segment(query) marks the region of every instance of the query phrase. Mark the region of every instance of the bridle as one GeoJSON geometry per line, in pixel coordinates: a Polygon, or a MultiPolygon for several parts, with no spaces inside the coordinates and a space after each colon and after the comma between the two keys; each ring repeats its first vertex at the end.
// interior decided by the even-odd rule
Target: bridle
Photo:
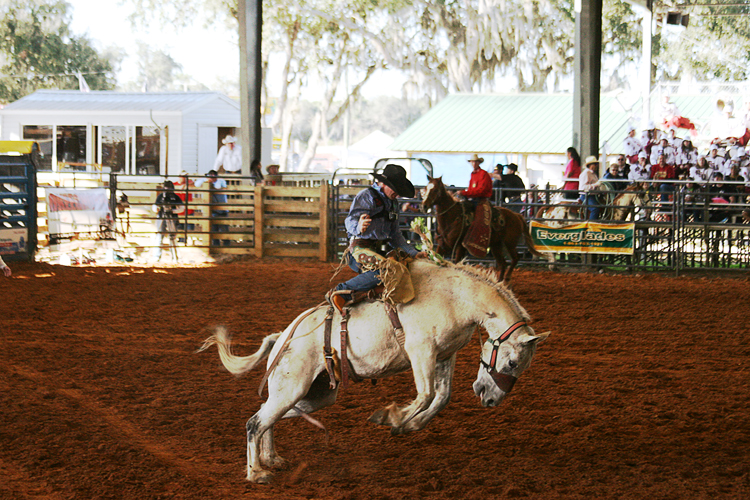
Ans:
{"type": "Polygon", "coordinates": [[[517,379],[516,377],[504,373],[498,372],[495,366],[497,361],[497,357],[500,345],[508,339],[514,332],[523,327],[527,326],[526,321],[518,321],[510,326],[497,339],[488,338],[484,343],[491,343],[493,346],[489,362],[485,362],[480,356],[480,362],[499,389],[506,393],[510,393],[517,379]]]}

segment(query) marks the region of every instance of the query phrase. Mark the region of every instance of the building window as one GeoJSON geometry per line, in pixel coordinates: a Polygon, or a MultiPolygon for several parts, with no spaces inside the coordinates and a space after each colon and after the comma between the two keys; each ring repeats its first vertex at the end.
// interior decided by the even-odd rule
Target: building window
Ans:
{"type": "Polygon", "coordinates": [[[23,126],[23,139],[36,141],[40,147],[39,170],[44,171],[52,171],[53,143],[53,126],[23,126]]]}
{"type": "Polygon", "coordinates": [[[137,175],[158,175],[160,171],[160,155],[161,137],[160,130],[156,127],[135,127],[136,131],[135,136],[135,162],[137,175]]]}
{"type": "Polygon", "coordinates": [[[57,126],[57,160],[60,170],[67,171],[73,170],[78,171],[86,171],[86,126],[57,126]]]}
{"type": "Polygon", "coordinates": [[[126,143],[127,135],[125,126],[100,126],[101,134],[101,153],[102,151],[101,161],[102,167],[108,167],[111,172],[125,173],[126,163],[126,143]]]}

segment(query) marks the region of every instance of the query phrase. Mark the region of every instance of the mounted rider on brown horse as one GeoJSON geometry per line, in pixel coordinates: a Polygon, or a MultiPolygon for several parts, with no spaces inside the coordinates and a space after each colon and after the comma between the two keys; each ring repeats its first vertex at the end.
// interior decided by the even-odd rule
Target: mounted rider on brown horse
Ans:
{"type": "MultiPolygon", "coordinates": [[[[435,207],[436,212],[438,253],[457,262],[465,257],[467,250],[466,239],[470,236],[472,220],[468,203],[458,202],[447,192],[441,178],[430,178],[424,190],[422,206],[424,210],[435,207]]],[[[506,283],[510,282],[512,272],[519,259],[516,248],[522,237],[531,254],[537,257],[545,257],[534,246],[529,229],[523,216],[503,207],[492,207],[489,203],[489,222],[485,219],[480,222],[489,225],[488,242],[479,253],[478,257],[485,257],[489,251],[495,259],[499,278],[506,283]],[[506,265],[503,249],[509,254],[511,261],[506,273],[506,265]]],[[[475,244],[473,248],[483,248],[475,244]]]]}

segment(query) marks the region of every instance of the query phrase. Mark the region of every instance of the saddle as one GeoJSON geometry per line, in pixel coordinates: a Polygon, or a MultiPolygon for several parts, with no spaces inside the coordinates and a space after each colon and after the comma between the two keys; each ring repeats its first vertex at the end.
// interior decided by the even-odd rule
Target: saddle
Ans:
{"type": "Polygon", "coordinates": [[[362,380],[355,372],[347,356],[348,322],[352,308],[362,302],[383,302],[386,312],[393,327],[399,345],[403,347],[404,341],[404,330],[397,313],[396,304],[410,302],[414,297],[414,291],[407,265],[412,259],[401,250],[393,250],[385,259],[368,251],[354,253],[360,265],[367,263],[380,270],[382,284],[369,291],[357,292],[331,290],[325,295],[329,305],[324,324],[324,354],[326,369],[329,376],[331,389],[335,389],[339,381],[345,389],[349,378],[357,382],[362,380]],[[339,310],[341,315],[340,334],[340,359],[336,357],[336,351],[332,348],[331,335],[334,308],[339,310]],[[346,294],[351,295],[351,299],[347,301],[342,297],[346,294]]]}

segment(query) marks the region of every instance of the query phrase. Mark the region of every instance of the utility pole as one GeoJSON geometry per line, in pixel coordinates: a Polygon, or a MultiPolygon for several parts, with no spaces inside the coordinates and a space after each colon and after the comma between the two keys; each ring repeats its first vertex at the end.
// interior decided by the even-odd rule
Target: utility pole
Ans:
{"type": "Polygon", "coordinates": [[[640,72],[641,91],[643,104],[642,117],[642,125],[645,130],[651,118],[651,109],[650,96],[652,83],[651,74],[652,46],[652,31],[653,21],[652,0],[645,0],[645,10],[642,22],[643,39],[642,46],[642,58],[640,72]]]}
{"type": "Polygon", "coordinates": [[[573,143],[582,158],[590,155],[598,156],[599,144],[599,138],[601,51],[602,47],[602,10],[603,0],[575,0],[575,45],[574,68],[573,131],[573,143]]]}
{"type": "Polygon", "coordinates": [[[242,146],[242,175],[250,176],[250,164],[252,160],[261,158],[261,115],[262,59],[261,53],[262,39],[262,0],[238,0],[240,61],[241,127],[240,141],[242,146]]]}

